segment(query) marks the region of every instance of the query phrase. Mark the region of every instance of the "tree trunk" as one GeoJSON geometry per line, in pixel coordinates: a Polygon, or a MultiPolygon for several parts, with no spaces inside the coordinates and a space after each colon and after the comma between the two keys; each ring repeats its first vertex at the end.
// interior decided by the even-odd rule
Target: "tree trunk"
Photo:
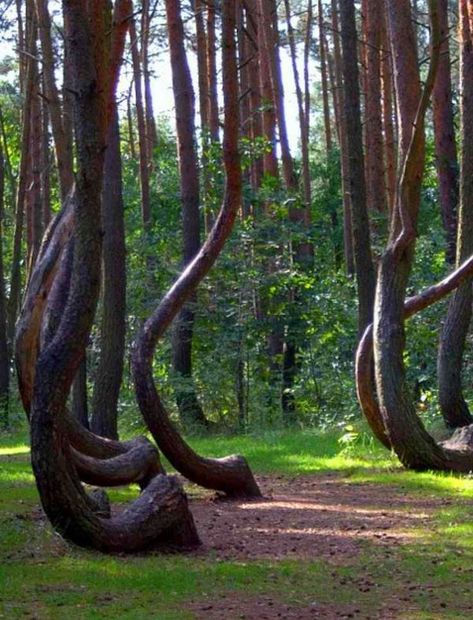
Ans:
{"type": "Polygon", "coordinates": [[[386,188],[386,200],[390,217],[394,209],[396,184],[396,170],[397,166],[396,149],[396,144],[393,120],[393,86],[392,63],[392,56],[387,28],[386,0],[383,0],[381,15],[382,56],[381,60],[382,80],[383,129],[384,133],[384,156],[386,176],[385,180],[386,188]]]}
{"type": "MultiPolygon", "coordinates": [[[[196,545],[199,541],[184,493],[175,479],[157,475],[137,500],[118,517],[100,518],[80,484],[65,431],[65,402],[75,373],[83,355],[93,320],[99,292],[101,243],[101,219],[100,206],[103,176],[103,164],[109,112],[117,82],[103,82],[104,75],[111,76],[110,63],[106,62],[108,32],[105,1],[89,6],[89,15],[84,9],[84,4],[78,0],[64,0],[66,43],[70,49],[71,71],[75,93],[75,119],[78,160],[78,171],[76,185],[76,228],[73,269],[69,297],[60,323],[53,339],[41,353],[37,364],[31,416],[32,464],[44,510],[57,531],[72,542],[104,551],[137,551],[162,544],[196,545]]],[[[123,23],[115,22],[110,48],[122,57],[123,23]]],[[[129,16],[131,9],[130,3],[125,0],[115,6],[124,8],[129,16]]],[[[119,63],[112,54],[111,62],[119,63]]]]}
{"type": "Polygon", "coordinates": [[[10,372],[10,359],[7,335],[6,306],[5,284],[4,277],[3,242],[4,201],[5,179],[5,163],[2,146],[0,144],[0,428],[7,428],[9,421],[9,394],[10,372]]]}
{"type": "Polygon", "coordinates": [[[141,203],[141,209],[142,219],[145,235],[148,231],[151,224],[151,211],[149,181],[149,167],[147,141],[146,122],[143,100],[142,77],[141,63],[135,22],[134,18],[131,18],[129,31],[132,55],[133,72],[135,91],[135,97],[138,132],[139,159],[140,171],[141,203]]]}
{"type": "MultiPolygon", "coordinates": [[[[180,0],[166,0],[166,8],[175,106],[182,209],[183,235],[183,265],[184,269],[193,259],[200,249],[200,219],[199,214],[200,192],[197,150],[195,139],[195,101],[193,87],[184,44],[184,32],[181,14],[180,0]]],[[[194,296],[184,307],[177,318],[174,326],[173,341],[173,367],[181,381],[175,388],[177,402],[182,420],[187,423],[205,426],[207,422],[196,395],[192,380],[192,342],[196,297],[194,296]]]]}
{"type": "Polygon", "coordinates": [[[207,59],[208,81],[209,103],[209,124],[211,140],[214,142],[219,142],[220,131],[219,124],[219,109],[217,89],[217,67],[216,44],[216,7],[215,0],[207,0],[207,59]]]}
{"type": "Polygon", "coordinates": [[[141,58],[143,70],[144,94],[145,111],[148,160],[148,164],[152,166],[153,158],[153,154],[158,142],[156,124],[154,116],[154,109],[151,88],[151,76],[149,68],[149,52],[150,36],[151,20],[153,16],[150,10],[150,5],[149,0],[143,0],[142,5],[141,36],[141,58]]]}
{"type": "Polygon", "coordinates": [[[225,195],[223,206],[209,237],[188,269],[184,271],[165,296],[153,314],[139,333],[134,346],[132,365],[136,392],[140,408],[149,428],[162,451],[177,470],[194,482],[208,488],[217,489],[233,496],[260,496],[260,491],[244,458],[234,456],[221,459],[212,459],[200,457],[187,445],[170,422],[167,412],[160,398],[153,380],[152,363],[155,346],[169,325],[213,265],[231,231],[241,204],[242,180],[238,147],[239,129],[238,78],[235,43],[235,0],[228,0],[222,5],[223,77],[224,107],[225,112],[223,157],[226,175],[225,195]]]}
{"type": "MultiPolygon", "coordinates": [[[[473,299],[471,279],[457,289],[449,305],[447,314],[440,338],[438,360],[439,401],[442,414],[447,427],[455,428],[471,424],[473,420],[462,391],[462,371],[464,350],[471,320],[473,299]]],[[[472,142],[473,112],[473,55],[472,46],[473,38],[467,23],[468,18],[464,15],[462,20],[461,39],[461,154],[460,203],[458,227],[457,266],[473,253],[473,148],[472,142]]],[[[451,194],[452,171],[448,171],[448,162],[444,167],[439,161],[439,179],[441,191],[441,204],[444,217],[448,216],[451,225],[454,225],[454,214],[451,210],[454,205],[454,198],[451,194]],[[444,172],[441,178],[441,165],[444,172]]],[[[438,118],[440,114],[439,105],[440,92],[437,92],[437,108],[433,108],[437,115],[437,133],[444,132],[441,136],[437,135],[437,149],[443,137],[443,154],[447,157],[447,147],[451,158],[455,153],[455,144],[444,123],[449,114],[444,105],[442,121],[438,118]]],[[[448,77],[444,74],[448,68],[441,65],[443,73],[437,76],[436,86],[437,91],[447,88],[448,77]],[[440,85],[439,79],[443,80],[440,85]]],[[[445,14],[441,25],[445,28],[445,14]]],[[[442,6],[441,15],[446,7],[442,6]]],[[[455,162],[450,158],[450,165],[455,162]]],[[[451,229],[448,237],[451,239],[451,229]]]]}
{"type": "Polygon", "coordinates": [[[71,144],[66,135],[66,130],[64,126],[60,100],[54,74],[54,57],[51,30],[51,21],[46,0],[35,0],[36,11],[38,22],[43,64],[43,76],[45,88],[45,94],[47,99],[55,148],[56,160],[60,186],[61,197],[63,201],[72,187],[73,179],[73,156],[71,144]]]}
{"type": "Polygon", "coordinates": [[[340,7],[342,48],[343,48],[344,98],[347,136],[350,202],[355,264],[358,294],[358,323],[360,336],[372,321],[375,284],[375,276],[371,252],[369,224],[367,209],[360,102],[357,38],[354,0],[342,0],[340,7]]]}
{"type": "Polygon", "coordinates": [[[366,58],[367,62],[366,73],[367,78],[365,120],[366,151],[367,203],[368,209],[383,213],[386,209],[383,149],[382,104],[381,93],[381,65],[380,58],[382,39],[382,3],[378,0],[367,0],[366,29],[365,35],[366,47],[366,58]]]}
{"type": "Polygon", "coordinates": [[[118,116],[116,112],[111,123],[107,150],[105,155],[102,206],[102,217],[104,234],[102,253],[103,306],[101,325],[101,353],[96,375],[92,404],[91,428],[94,433],[112,439],[118,439],[117,418],[118,400],[122,379],[125,349],[126,315],[126,258],[121,154],[118,116]]]}
{"type": "MultiPolygon", "coordinates": [[[[429,0],[431,19],[431,64],[422,96],[416,54],[416,48],[410,13],[410,2],[404,0],[389,4],[389,25],[393,49],[394,69],[400,119],[400,150],[403,163],[389,243],[381,262],[374,325],[374,351],[376,383],[380,410],[391,445],[404,465],[416,470],[435,469],[441,470],[470,471],[473,464],[473,455],[470,451],[453,450],[439,446],[426,431],[421,421],[416,415],[406,383],[403,357],[405,345],[404,322],[404,299],[414,254],[417,221],[425,153],[424,120],[435,78],[441,42],[437,1],[429,0]]],[[[463,40],[465,44],[462,56],[462,82],[467,91],[473,82],[471,57],[472,43],[467,1],[460,1],[463,40]]],[[[470,122],[462,128],[467,135],[472,126],[470,122]]],[[[464,144],[473,144],[468,134],[464,144]]],[[[467,150],[462,156],[468,159],[469,154],[467,150]]],[[[469,172],[468,184],[473,178],[469,172]]],[[[472,108],[469,104],[463,110],[472,108]]]]}
{"type": "Polygon", "coordinates": [[[337,0],[332,0],[332,29],[334,52],[335,78],[338,92],[340,127],[339,126],[341,170],[343,213],[344,251],[345,265],[346,271],[348,276],[352,276],[355,272],[350,199],[349,186],[348,150],[346,121],[345,110],[345,97],[344,92],[342,59],[340,45],[339,22],[338,18],[339,4],[337,0]]]}
{"type": "Polygon", "coordinates": [[[436,162],[439,186],[439,196],[442,221],[446,238],[446,259],[449,264],[454,264],[456,249],[458,190],[458,167],[452,97],[452,88],[450,64],[448,5],[448,0],[439,0],[439,12],[442,44],[441,49],[441,55],[433,93],[433,112],[436,162]]]}
{"type": "MultiPolygon", "coordinates": [[[[8,306],[8,342],[13,342],[15,326],[20,301],[21,285],[21,266],[22,244],[24,225],[26,190],[31,129],[32,103],[34,84],[34,67],[35,61],[34,57],[28,57],[26,73],[24,83],[22,119],[22,131],[19,178],[16,199],[15,222],[10,281],[10,292],[8,306]]],[[[32,52],[34,44],[35,29],[31,27],[28,36],[28,52],[32,52]]],[[[33,14],[31,4],[27,3],[28,20],[32,20],[33,14]]]]}
{"type": "Polygon", "coordinates": [[[301,146],[303,189],[305,206],[308,216],[307,224],[310,222],[311,192],[310,166],[305,114],[303,94],[300,82],[299,70],[297,62],[297,51],[294,30],[291,20],[291,9],[289,0],[284,0],[288,35],[294,81],[296,89],[301,146]]]}

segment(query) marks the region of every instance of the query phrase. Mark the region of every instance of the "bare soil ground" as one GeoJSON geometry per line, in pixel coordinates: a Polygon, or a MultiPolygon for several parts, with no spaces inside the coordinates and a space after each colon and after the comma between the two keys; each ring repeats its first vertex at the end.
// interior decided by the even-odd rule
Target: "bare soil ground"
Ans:
{"type": "MultiPolygon", "coordinates": [[[[317,561],[321,559],[335,568],[352,564],[369,543],[375,546],[376,552],[381,558],[389,558],[397,546],[408,544],[416,538],[415,530],[429,527],[433,513],[452,501],[439,498],[416,497],[382,485],[370,484],[347,484],[337,473],[321,476],[302,476],[292,479],[282,476],[260,477],[259,481],[265,497],[260,501],[221,501],[209,498],[192,501],[192,510],[203,539],[203,547],[197,554],[213,554],[216,559],[245,562],[262,560],[276,562],[283,560],[317,561]]],[[[349,604],[335,602],[328,605],[315,602],[305,606],[283,604],[278,596],[266,595],[258,596],[233,592],[212,601],[193,601],[189,607],[195,618],[210,620],[243,618],[247,620],[337,618],[401,618],[409,605],[409,598],[388,600],[380,603],[379,612],[371,616],[358,610],[356,600],[349,604]]],[[[368,592],[375,585],[367,575],[360,574],[356,582],[349,584],[361,592],[368,592]]]]}

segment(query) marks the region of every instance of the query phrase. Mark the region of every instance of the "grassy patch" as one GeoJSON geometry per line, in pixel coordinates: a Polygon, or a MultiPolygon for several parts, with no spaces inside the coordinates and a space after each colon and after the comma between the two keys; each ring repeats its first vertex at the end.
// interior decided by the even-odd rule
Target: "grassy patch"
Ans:
{"type": "MultiPolygon", "coordinates": [[[[284,560],[264,561],[217,561],[211,553],[194,556],[150,555],[139,557],[110,557],[71,547],[54,534],[40,512],[25,436],[0,438],[0,617],[10,618],[29,617],[52,619],[73,616],[77,618],[155,618],[165,620],[195,618],[188,606],[189,601],[212,601],[226,592],[256,597],[269,594],[296,607],[314,602],[342,606],[351,605],[356,617],[379,613],[382,605],[387,617],[418,619],[473,617],[470,589],[473,572],[473,526],[471,522],[471,501],[473,497],[473,480],[467,477],[429,473],[417,474],[401,470],[392,456],[380,449],[364,446],[342,451],[337,437],[307,432],[294,433],[270,433],[258,436],[198,438],[190,442],[202,454],[221,456],[231,453],[243,453],[257,473],[287,475],[293,477],[337,471],[345,482],[356,484],[375,484],[385,489],[387,511],[391,490],[415,498],[435,497],[440,502],[428,525],[422,524],[412,531],[412,541],[391,547],[364,542],[362,553],[339,566],[315,558],[310,562],[284,560]]],[[[114,490],[111,495],[114,502],[125,502],[136,496],[137,488],[114,490]]]]}

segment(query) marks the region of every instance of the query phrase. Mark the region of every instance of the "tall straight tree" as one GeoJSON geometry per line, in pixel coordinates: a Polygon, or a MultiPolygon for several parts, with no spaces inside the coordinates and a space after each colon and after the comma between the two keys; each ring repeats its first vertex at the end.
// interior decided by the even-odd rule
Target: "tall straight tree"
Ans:
{"type": "MultiPolygon", "coordinates": [[[[199,251],[200,245],[200,219],[199,214],[200,190],[197,149],[195,135],[195,99],[191,76],[186,53],[180,0],[165,0],[171,61],[176,119],[183,229],[183,267],[187,266],[199,251]]],[[[192,342],[196,300],[195,295],[184,307],[177,318],[174,329],[173,348],[173,368],[182,380],[176,384],[176,397],[181,417],[184,422],[203,425],[207,423],[192,383],[192,342]]]]}
{"type": "Polygon", "coordinates": [[[381,62],[382,24],[383,18],[382,14],[383,6],[380,0],[366,0],[366,11],[365,19],[366,71],[365,115],[364,123],[366,148],[365,159],[366,163],[367,195],[368,209],[384,213],[386,203],[384,171],[382,111],[381,84],[381,62]]]}
{"type": "Polygon", "coordinates": [[[354,0],[340,0],[341,33],[343,54],[344,99],[347,137],[349,182],[350,203],[355,265],[359,303],[358,318],[359,335],[372,322],[375,285],[375,275],[371,251],[369,223],[367,208],[361,115],[358,60],[358,39],[356,27],[354,0]]]}
{"type": "Polygon", "coordinates": [[[107,150],[105,155],[102,206],[102,222],[104,234],[102,250],[102,268],[103,304],[101,324],[101,348],[99,364],[97,369],[92,403],[91,430],[98,435],[113,439],[118,438],[117,419],[117,407],[122,378],[125,347],[126,315],[126,257],[121,153],[118,115],[115,110],[110,125],[107,150]]]}
{"type": "Polygon", "coordinates": [[[448,7],[448,0],[439,0],[439,11],[442,45],[439,65],[434,87],[432,100],[433,112],[436,162],[439,185],[439,197],[442,220],[446,238],[446,261],[452,265],[455,261],[456,229],[458,194],[458,166],[453,109],[451,69],[450,42],[448,7]]]}
{"type": "Polygon", "coordinates": [[[143,95],[143,79],[141,59],[138,45],[139,44],[135,21],[134,17],[131,16],[129,32],[132,56],[133,75],[138,132],[139,159],[140,175],[141,199],[141,212],[144,231],[147,233],[151,225],[151,208],[150,199],[148,146],[145,111],[143,95]]]}
{"type": "MultiPolygon", "coordinates": [[[[448,427],[453,428],[464,426],[472,423],[473,419],[463,393],[462,384],[462,371],[464,350],[471,321],[473,296],[471,279],[457,289],[449,304],[446,319],[441,333],[438,360],[439,400],[441,412],[448,427]]],[[[468,19],[466,3],[460,3],[461,15],[461,28],[460,32],[461,52],[461,161],[460,188],[460,203],[458,227],[457,256],[457,266],[473,253],[473,151],[471,129],[473,125],[473,53],[472,49],[473,37],[468,19]]],[[[452,200],[452,196],[442,198],[452,200]]]]}
{"type": "Polygon", "coordinates": [[[345,268],[348,275],[353,277],[355,270],[353,248],[353,240],[351,214],[349,184],[348,151],[345,109],[345,99],[343,83],[343,73],[341,47],[338,16],[339,12],[339,4],[338,0],[332,0],[331,4],[332,16],[332,28],[333,44],[335,79],[335,85],[338,91],[338,100],[339,109],[338,116],[340,120],[338,129],[341,165],[341,175],[343,210],[343,226],[344,248],[345,268]]]}
{"type": "Polygon", "coordinates": [[[4,274],[4,257],[3,259],[4,231],[3,225],[4,217],[5,167],[5,161],[1,144],[0,145],[0,427],[4,428],[8,426],[9,407],[10,359],[8,348],[7,329],[6,300],[4,274]]]}

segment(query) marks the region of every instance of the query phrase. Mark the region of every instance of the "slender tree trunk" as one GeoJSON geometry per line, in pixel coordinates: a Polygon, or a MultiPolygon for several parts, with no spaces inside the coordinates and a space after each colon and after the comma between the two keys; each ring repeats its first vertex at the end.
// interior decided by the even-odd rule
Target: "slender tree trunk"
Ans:
{"type": "MultiPolygon", "coordinates": [[[[465,345],[471,321],[473,296],[471,279],[457,289],[449,304],[446,319],[441,333],[438,360],[439,400],[442,415],[448,427],[454,428],[471,424],[473,420],[462,390],[462,370],[465,345]]],[[[473,121],[473,37],[465,3],[461,2],[461,27],[460,31],[461,39],[460,49],[461,53],[461,154],[460,201],[457,248],[457,266],[473,253],[473,137],[472,133],[473,121]]],[[[446,127],[440,127],[446,132],[443,136],[449,147],[450,156],[454,151],[446,127]]],[[[441,194],[441,199],[450,199],[450,208],[454,197],[441,194]]],[[[444,191],[447,192],[447,182],[444,178],[444,191]]],[[[436,89],[440,88],[437,75],[436,89]]],[[[437,147],[439,147],[439,137],[437,137],[437,147]]],[[[447,76],[440,74],[445,81],[447,76]]],[[[439,102],[437,92],[437,107],[439,102]]]]}
{"type": "Polygon", "coordinates": [[[326,52],[324,42],[324,20],[322,0],[318,0],[318,15],[319,37],[319,49],[321,68],[322,98],[323,106],[324,128],[325,141],[327,153],[332,152],[332,134],[330,112],[327,73],[327,63],[326,52]]]}
{"type": "Polygon", "coordinates": [[[213,142],[218,142],[220,134],[219,121],[219,109],[217,89],[217,66],[216,43],[216,7],[215,0],[207,0],[207,59],[208,81],[209,103],[209,125],[211,138],[213,142]]]}
{"type": "Polygon", "coordinates": [[[287,26],[293,74],[296,90],[301,145],[302,167],[303,187],[305,207],[308,214],[308,222],[310,222],[311,191],[310,166],[304,103],[303,93],[301,88],[299,70],[297,62],[297,54],[294,30],[291,20],[291,9],[289,0],[284,0],[285,6],[287,26]]]}
{"type": "Polygon", "coordinates": [[[393,86],[392,63],[392,57],[386,22],[386,0],[383,0],[383,5],[381,15],[382,21],[381,25],[382,41],[382,94],[383,116],[384,148],[384,158],[386,175],[385,179],[386,191],[386,199],[389,215],[391,215],[394,209],[396,184],[396,171],[397,165],[396,148],[396,144],[393,119],[394,108],[393,103],[393,86]]]}
{"type": "Polygon", "coordinates": [[[149,55],[150,33],[152,14],[149,0],[143,0],[142,5],[141,36],[141,58],[143,70],[144,92],[147,143],[148,159],[149,166],[153,161],[153,152],[157,145],[157,133],[151,87],[151,75],[149,67],[149,55]]]}
{"type": "Polygon", "coordinates": [[[135,21],[132,17],[130,20],[130,27],[129,32],[131,45],[136,108],[138,132],[139,160],[140,164],[141,209],[142,220],[145,233],[149,230],[151,223],[151,211],[149,181],[149,167],[147,141],[146,122],[144,105],[143,101],[142,74],[141,64],[136,29],[135,21]]]}
{"type": "Polygon", "coordinates": [[[92,402],[91,430],[98,435],[112,439],[118,439],[117,416],[119,394],[122,379],[125,349],[126,315],[126,259],[122,170],[118,116],[115,112],[111,123],[107,150],[105,155],[102,206],[102,217],[104,234],[102,252],[103,307],[101,325],[101,347],[100,358],[97,370],[92,402]]]}
{"type": "MultiPolygon", "coordinates": [[[[184,30],[182,21],[180,0],[166,0],[166,9],[175,105],[182,209],[183,233],[183,267],[188,266],[200,249],[200,224],[199,211],[200,193],[197,151],[195,137],[195,100],[191,76],[184,44],[184,30]]],[[[192,381],[192,341],[196,299],[194,296],[184,307],[176,320],[173,337],[173,364],[174,370],[185,384],[176,386],[176,398],[182,420],[187,423],[206,425],[206,419],[197,398],[192,381]]]]}
{"type": "Polygon", "coordinates": [[[222,459],[212,459],[200,457],[184,441],[173,426],[160,398],[153,380],[152,365],[153,354],[158,341],[163,335],[182,306],[211,268],[222,249],[233,227],[241,202],[242,182],[240,158],[238,150],[239,126],[238,79],[235,44],[235,0],[227,0],[222,7],[222,39],[224,110],[225,110],[223,159],[226,173],[225,195],[222,208],[210,235],[189,268],[183,272],[170,289],[138,335],[133,352],[133,374],[140,408],[154,437],[169,460],[180,472],[191,480],[208,488],[219,489],[232,496],[260,496],[260,492],[246,461],[240,457],[233,456],[222,459]]]}
{"type": "Polygon", "coordinates": [[[433,112],[436,162],[439,185],[439,194],[441,214],[446,237],[446,259],[449,264],[455,263],[457,218],[456,216],[458,200],[458,164],[456,148],[452,95],[452,87],[450,66],[448,0],[439,0],[439,11],[442,43],[441,56],[433,93],[433,112]]]}
{"type": "Polygon", "coordinates": [[[48,106],[46,101],[42,100],[41,104],[42,118],[42,132],[41,155],[41,185],[42,215],[43,225],[46,230],[51,218],[51,194],[50,171],[51,165],[49,135],[49,119],[48,106]]]}
{"type": "Polygon", "coordinates": [[[59,95],[54,74],[54,57],[51,30],[51,21],[46,0],[35,0],[36,11],[38,22],[43,64],[43,76],[45,88],[45,93],[48,103],[55,148],[56,159],[62,200],[66,197],[73,183],[73,166],[71,142],[67,139],[59,95]]]}
{"type": "Polygon", "coordinates": [[[347,136],[347,145],[349,153],[349,186],[355,263],[358,293],[359,335],[363,333],[364,329],[372,322],[375,279],[371,250],[369,224],[366,200],[366,193],[364,165],[360,102],[358,60],[354,0],[342,0],[340,7],[342,47],[343,51],[344,96],[347,136]]]}
{"type": "Polygon", "coordinates": [[[8,427],[9,419],[9,394],[10,372],[10,359],[7,335],[6,299],[5,290],[4,271],[3,248],[4,241],[3,236],[4,207],[5,185],[5,163],[2,146],[0,144],[0,428],[4,428],[8,427]]]}
{"type": "Polygon", "coordinates": [[[381,75],[382,11],[383,7],[380,0],[367,0],[366,29],[365,33],[366,49],[366,87],[365,133],[366,139],[366,151],[367,201],[368,209],[379,212],[386,211],[383,145],[382,108],[381,89],[381,75]]]}
{"type": "Polygon", "coordinates": [[[344,251],[346,274],[352,276],[355,272],[354,256],[349,186],[349,168],[348,155],[347,132],[345,110],[345,96],[344,92],[342,59],[340,45],[339,22],[338,18],[339,6],[338,0],[332,0],[332,27],[334,51],[335,76],[338,93],[340,126],[339,130],[340,136],[340,150],[342,189],[343,211],[344,251]]]}
{"type": "MultiPolygon", "coordinates": [[[[34,85],[34,54],[32,57],[28,57],[26,73],[24,83],[22,120],[22,132],[20,162],[19,178],[16,199],[15,224],[13,244],[13,251],[10,280],[10,292],[8,306],[8,342],[13,342],[14,329],[20,301],[21,285],[21,265],[22,247],[25,213],[25,202],[26,196],[31,128],[32,106],[32,101],[34,85]]],[[[34,28],[30,28],[28,35],[28,49],[30,53],[33,49],[34,39],[34,28]]],[[[30,2],[27,6],[28,19],[31,23],[34,14],[30,2]]]]}
{"type": "MultiPolygon", "coordinates": [[[[27,267],[28,279],[35,262],[38,254],[43,232],[42,217],[41,177],[42,126],[43,126],[39,94],[39,77],[37,64],[35,61],[34,72],[34,86],[32,95],[31,110],[31,122],[29,156],[29,181],[26,198],[27,218],[27,238],[28,242],[27,253],[27,267]]],[[[33,50],[36,52],[36,41],[33,50]]]]}

